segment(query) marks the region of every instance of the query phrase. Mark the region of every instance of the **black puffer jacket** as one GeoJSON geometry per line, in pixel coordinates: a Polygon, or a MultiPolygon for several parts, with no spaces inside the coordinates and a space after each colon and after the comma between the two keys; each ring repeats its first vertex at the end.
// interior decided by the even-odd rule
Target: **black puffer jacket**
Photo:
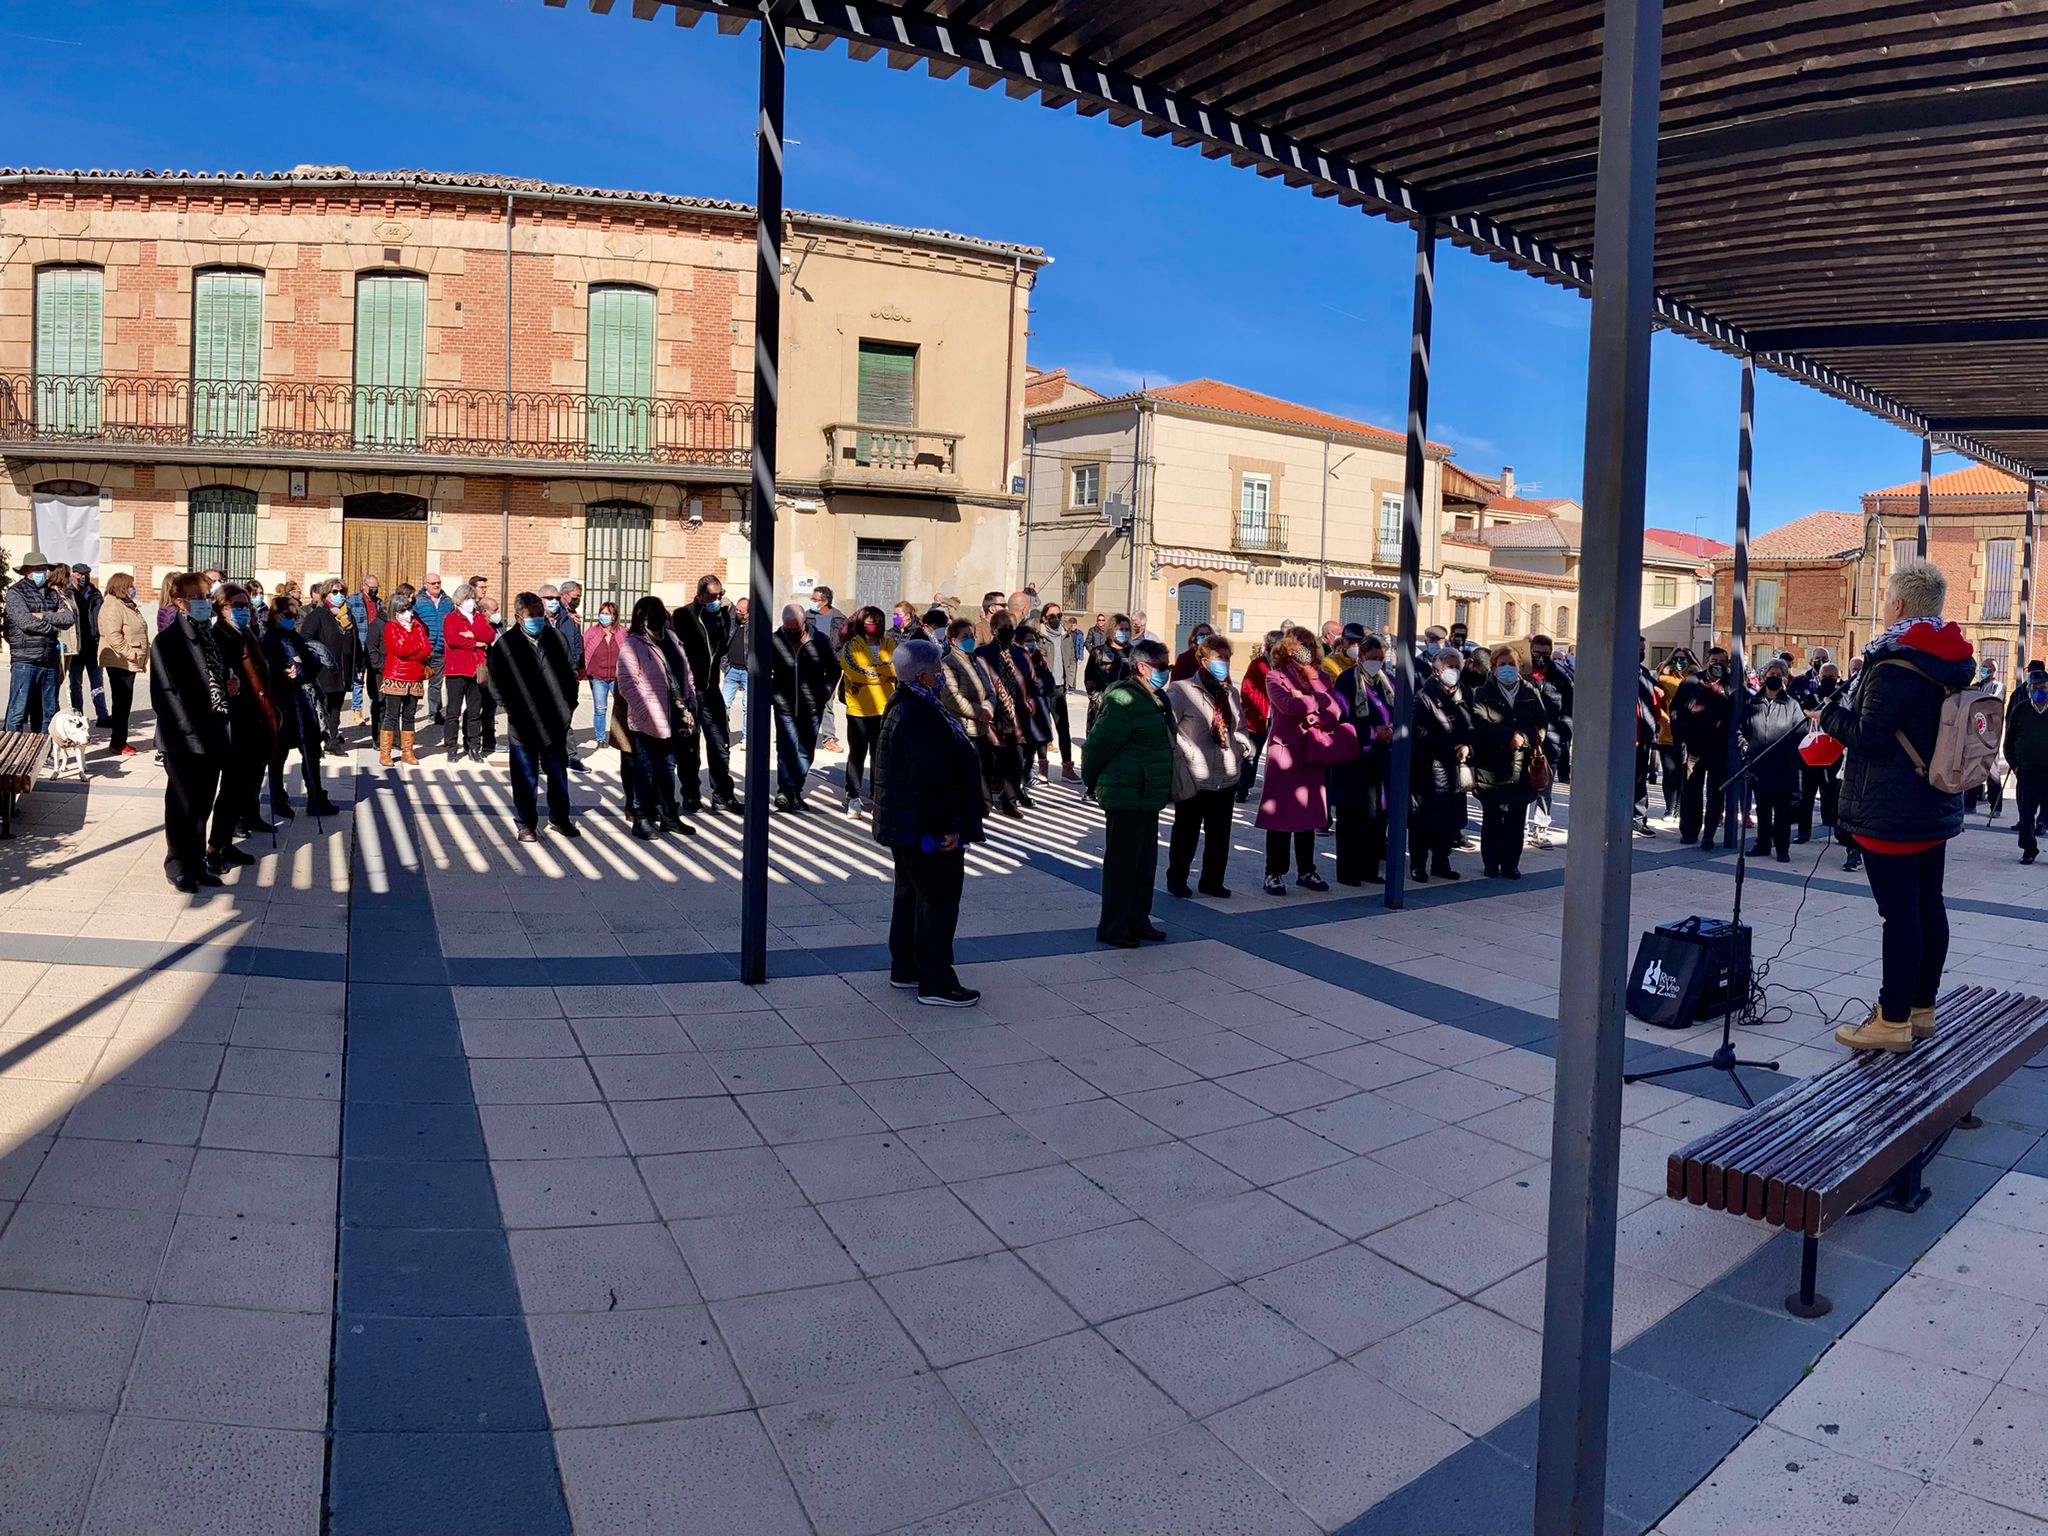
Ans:
{"type": "Polygon", "coordinates": [[[1550,713],[1539,691],[1525,678],[1516,687],[1512,698],[1498,680],[1490,679],[1475,692],[1470,706],[1475,740],[1471,756],[1477,790],[1485,793],[1528,789],[1528,769],[1534,748],[1552,743],[1550,713]],[[1512,744],[1515,734],[1523,735],[1524,745],[1518,748],[1512,744]]]}
{"type": "Polygon", "coordinates": [[[317,649],[318,673],[314,683],[320,692],[337,695],[348,690],[357,665],[359,632],[354,626],[344,629],[324,602],[307,604],[302,612],[300,634],[306,645],[317,649]]]}
{"type": "Polygon", "coordinates": [[[872,773],[872,834],[877,842],[891,848],[917,849],[927,837],[935,841],[954,835],[963,843],[981,841],[984,801],[978,751],[948,721],[941,705],[909,688],[900,686],[892,695],[882,719],[872,773]]]}
{"type": "Polygon", "coordinates": [[[1806,735],[1808,723],[1800,703],[1787,692],[1773,697],[1767,690],[1754,695],[1742,727],[1751,787],[1759,795],[1789,795],[1798,792],[1802,762],[1797,749],[1798,739],[1806,735]]]}
{"type": "Polygon", "coordinates": [[[1446,689],[1440,680],[1433,679],[1417,689],[1413,711],[1412,785],[1415,793],[1456,793],[1459,780],[1456,748],[1471,745],[1473,729],[1471,716],[1457,689],[1446,689]]]}
{"type": "Polygon", "coordinates": [[[1921,624],[1865,653],[1865,665],[1854,686],[1843,690],[1823,713],[1822,727],[1846,748],[1840,794],[1839,826],[1845,833],[1895,841],[1941,840],[1956,837],[1964,825],[1963,795],[1936,790],[1922,778],[1898,743],[1902,732],[1924,761],[1932,755],[1938,730],[1940,709],[1948,691],[1971,684],[1976,672],[1970,643],[1954,625],[1921,624]]]}

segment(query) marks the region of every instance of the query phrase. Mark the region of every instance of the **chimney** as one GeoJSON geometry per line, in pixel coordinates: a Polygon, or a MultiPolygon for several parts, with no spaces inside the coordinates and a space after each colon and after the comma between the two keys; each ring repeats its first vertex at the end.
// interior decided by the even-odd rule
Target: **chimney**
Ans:
{"type": "Polygon", "coordinates": [[[1516,493],[1514,470],[1512,466],[1503,464],[1500,477],[1503,497],[1514,497],[1516,493]]]}

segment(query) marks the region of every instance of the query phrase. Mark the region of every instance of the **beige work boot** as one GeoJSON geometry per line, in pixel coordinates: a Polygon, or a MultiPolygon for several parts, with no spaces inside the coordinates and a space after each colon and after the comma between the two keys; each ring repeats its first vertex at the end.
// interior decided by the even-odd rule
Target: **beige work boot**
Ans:
{"type": "Polygon", "coordinates": [[[1916,1040],[1932,1038],[1938,1030],[1935,1005],[1927,1005],[1923,1007],[1914,1007],[1910,1013],[1910,1024],[1912,1036],[1916,1040]]]}
{"type": "Polygon", "coordinates": [[[1913,1044],[1914,1034],[1910,1021],[1893,1022],[1883,1018],[1880,1010],[1874,1009],[1870,1020],[1859,1026],[1843,1026],[1834,1033],[1837,1042],[1854,1050],[1878,1050],[1896,1053],[1906,1052],[1913,1044]]]}
{"type": "Polygon", "coordinates": [[[380,731],[378,738],[378,761],[380,766],[392,766],[393,762],[392,752],[394,733],[390,731],[380,731]]]}

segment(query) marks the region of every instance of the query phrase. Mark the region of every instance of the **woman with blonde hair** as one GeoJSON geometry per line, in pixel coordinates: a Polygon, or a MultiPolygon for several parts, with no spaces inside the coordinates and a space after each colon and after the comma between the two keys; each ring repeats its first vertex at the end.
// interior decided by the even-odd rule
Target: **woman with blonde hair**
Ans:
{"type": "Polygon", "coordinates": [[[151,636],[148,624],[141,616],[134,594],[136,581],[131,573],[117,572],[108,578],[101,610],[98,663],[105,669],[111,705],[108,754],[122,757],[135,755],[136,749],[127,743],[137,674],[147,669],[151,636]]]}

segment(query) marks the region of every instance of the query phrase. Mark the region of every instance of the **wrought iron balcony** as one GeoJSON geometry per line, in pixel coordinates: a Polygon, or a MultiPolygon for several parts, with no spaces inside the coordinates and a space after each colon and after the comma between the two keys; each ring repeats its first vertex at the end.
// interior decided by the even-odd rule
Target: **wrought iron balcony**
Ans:
{"type": "Polygon", "coordinates": [[[0,376],[0,445],[74,445],[105,449],[165,448],[214,450],[224,457],[287,455],[312,459],[372,457],[519,460],[607,465],[744,466],[751,457],[751,409],[744,404],[704,399],[608,397],[575,393],[451,387],[404,388],[279,381],[228,384],[160,376],[0,376]]]}
{"type": "Polygon", "coordinates": [[[820,483],[829,488],[854,489],[871,488],[913,492],[951,492],[960,488],[959,447],[963,433],[856,422],[830,423],[823,428],[828,452],[820,483]]]}
{"type": "Polygon", "coordinates": [[[1232,535],[1231,547],[1234,551],[1252,553],[1284,553],[1288,551],[1287,524],[1283,516],[1245,514],[1241,511],[1236,514],[1232,535]]]}

